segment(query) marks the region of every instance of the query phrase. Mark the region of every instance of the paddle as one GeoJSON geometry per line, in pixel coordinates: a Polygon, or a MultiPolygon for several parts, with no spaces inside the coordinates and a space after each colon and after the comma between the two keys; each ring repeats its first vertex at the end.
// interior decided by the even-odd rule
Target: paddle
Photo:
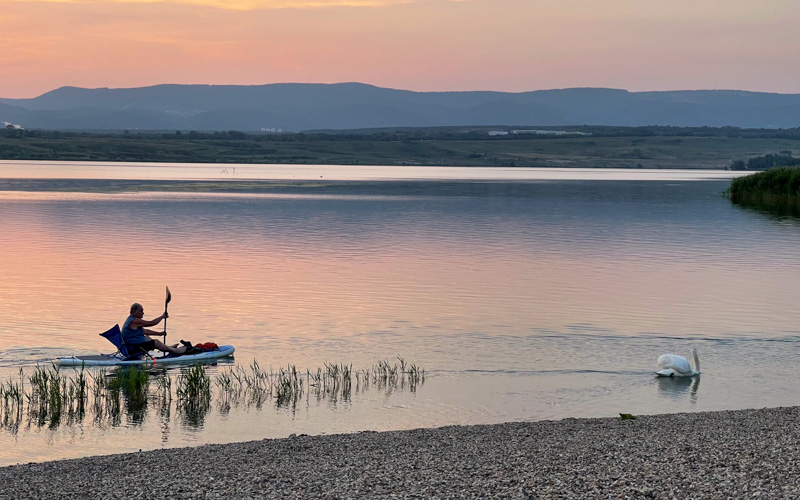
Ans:
{"type": "MultiPolygon", "coordinates": [[[[167,285],[166,289],[165,310],[165,315],[167,312],[167,307],[169,303],[171,300],[171,294],[169,289],[167,285]]],[[[164,331],[163,329],[164,336],[165,341],[166,339],[166,332],[167,318],[164,318],[164,331]]]]}

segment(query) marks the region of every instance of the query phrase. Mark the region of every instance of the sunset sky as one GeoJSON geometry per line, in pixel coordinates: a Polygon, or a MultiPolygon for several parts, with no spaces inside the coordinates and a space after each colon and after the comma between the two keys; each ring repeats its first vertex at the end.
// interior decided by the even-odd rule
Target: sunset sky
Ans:
{"type": "Polygon", "coordinates": [[[33,97],[62,86],[99,87],[138,87],[164,83],[257,84],[288,82],[334,83],[356,81],[386,87],[423,91],[472,90],[522,91],[571,87],[614,87],[633,91],[685,89],[735,89],[800,94],[800,2],[793,0],[237,0],[0,0],[0,32],[4,37],[0,55],[0,98],[33,97]]]}

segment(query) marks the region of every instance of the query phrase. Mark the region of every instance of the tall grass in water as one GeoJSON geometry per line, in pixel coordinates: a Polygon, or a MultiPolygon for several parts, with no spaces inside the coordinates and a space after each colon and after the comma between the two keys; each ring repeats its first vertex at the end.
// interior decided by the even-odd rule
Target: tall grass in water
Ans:
{"type": "Polygon", "coordinates": [[[303,392],[303,380],[302,375],[293,364],[274,372],[271,368],[268,372],[264,369],[255,360],[247,369],[238,365],[223,372],[216,377],[216,385],[221,391],[219,402],[221,411],[225,412],[229,411],[232,405],[251,405],[259,408],[267,401],[274,398],[278,407],[296,404],[303,392]]]}
{"type": "Polygon", "coordinates": [[[398,388],[415,391],[418,385],[424,382],[424,370],[398,357],[399,363],[392,364],[385,360],[380,361],[370,369],[354,371],[351,364],[337,364],[325,362],[323,368],[318,368],[314,371],[308,370],[303,375],[293,364],[275,371],[262,369],[256,361],[247,368],[237,365],[219,374],[214,382],[221,392],[218,400],[220,411],[229,412],[232,406],[244,404],[260,407],[268,398],[273,399],[277,408],[287,407],[294,408],[304,395],[308,397],[312,395],[318,400],[324,399],[335,404],[338,400],[349,401],[353,392],[368,390],[373,385],[383,390],[391,391],[398,388]]]}
{"type": "Polygon", "coordinates": [[[780,167],[733,179],[726,195],[735,203],[756,208],[775,213],[790,215],[800,215],[800,167],[780,167]]]}
{"type": "Polygon", "coordinates": [[[415,391],[418,385],[424,383],[425,377],[424,370],[414,364],[407,364],[404,359],[398,356],[399,366],[397,363],[391,364],[386,360],[379,361],[377,365],[373,365],[371,369],[356,373],[357,383],[368,388],[371,384],[376,385],[380,388],[391,390],[399,386],[402,390],[408,384],[409,390],[415,391]]]}
{"type": "Polygon", "coordinates": [[[107,406],[106,392],[108,391],[107,375],[105,370],[101,370],[94,373],[90,373],[90,383],[92,399],[92,409],[95,416],[95,422],[101,422],[107,406]]]}
{"type": "Polygon", "coordinates": [[[169,375],[168,370],[163,369],[155,379],[156,389],[155,394],[159,415],[164,423],[169,422],[171,416],[172,402],[172,379],[169,375]]]}
{"type": "Polygon", "coordinates": [[[185,417],[187,422],[195,426],[202,424],[205,416],[210,409],[211,395],[211,382],[210,378],[206,373],[204,365],[194,365],[189,368],[181,371],[177,381],[177,401],[178,411],[185,417]]]}
{"type": "Polygon", "coordinates": [[[31,390],[30,394],[26,394],[29,415],[34,416],[40,426],[46,423],[51,427],[57,427],[65,416],[70,421],[76,420],[81,421],[86,413],[86,403],[89,395],[87,375],[83,367],[72,377],[61,373],[58,365],[53,363],[51,367],[41,367],[37,365],[29,379],[31,390]]]}
{"type": "Polygon", "coordinates": [[[11,379],[0,385],[0,398],[2,401],[0,424],[4,429],[9,430],[12,434],[16,434],[22,421],[25,393],[24,376],[22,368],[19,369],[19,381],[11,379]]]}
{"type": "Polygon", "coordinates": [[[109,372],[105,370],[60,370],[58,366],[42,367],[37,365],[28,377],[20,368],[19,376],[0,384],[0,427],[16,433],[27,416],[28,425],[56,427],[62,423],[82,422],[87,413],[93,413],[96,426],[120,426],[124,416],[134,423],[143,422],[149,407],[154,405],[160,410],[162,419],[170,419],[174,389],[176,397],[175,407],[188,426],[202,425],[215,397],[219,410],[225,414],[234,406],[261,407],[270,401],[277,408],[295,409],[305,396],[334,403],[351,400],[352,394],[374,388],[390,393],[397,389],[415,391],[425,378],[424,370],[398,357],[399,363],[382,360],[368,370],[354,370],[351,364],[324,363],[324,368],[302,372],[292,364],[274,371],[262,368],[256,360],[249,366],[236,365],[221,371],[213,382],[203,364],[181,369],[175,380],[165,370],[155,375],[140,367],[134,366],[119,367],[109,372]],[[155,389],[150,391],[151,381],[155,381],[155,389]]]}
{"type": "Polygon", "coordinates": [[[150,376],[149,372],[144,368],[137,366],[125,366],[117,369],[110,378],[109,385],[110,393],[116,397],[112,408],[116,409],[120,407],[119,402],[120,392],[124,398],[127,413],[130,420],[134,422],[141,422],[145,419],[148,403],[150,376]]]}
{"type": "Polygon", "coordinates": [[[111,377],[108,385],[111,390],[120,390],[129,397],[137,399],[141,399],[146,397],[149,389],[150,375],[148,371],[137,366],[126,366],[120,368],[111,377]]]}
{"type": "Polygon", "coordinates": [[[303,384],[302,379],[294,365],[289,365],[286,370],[280,369],[274,382],[276,403],[277,407],[286,406],[295,406],[302,394],[303,390],[303,384]]]}

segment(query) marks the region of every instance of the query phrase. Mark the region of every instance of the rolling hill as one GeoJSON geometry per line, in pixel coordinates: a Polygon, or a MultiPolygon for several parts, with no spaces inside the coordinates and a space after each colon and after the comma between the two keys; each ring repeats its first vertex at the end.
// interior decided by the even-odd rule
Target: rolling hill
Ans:
{"type": "Polygon", "coordinates": [[[479,91],[469,92],[416,92],[384,88],[358,83],[324,84],[290,84],[251,86],[217,85],[164,85],[123,89],[63,87],[31,99],[0,99],[0,120],[15,123],[27,128],[70,130],[187,130],[206,131],[225,130],[258,131],[264,129],[290,131],[329,129],[359,129],[388,127],[597,125],[626,126],[666,125],[673,126],[732,126],[746,128],[791,128],[800,126],[800,94],[780,94],[722,90],[643,92],[598,88],[577,88],[516,93],[479,91]]]}

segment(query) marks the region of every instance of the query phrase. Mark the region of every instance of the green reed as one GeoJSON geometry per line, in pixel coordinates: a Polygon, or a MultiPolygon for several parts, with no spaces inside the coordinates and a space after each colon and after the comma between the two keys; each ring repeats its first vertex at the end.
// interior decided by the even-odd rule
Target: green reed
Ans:
{"type": "Polygon", "coordinates": [[[0,397],[3,403],[0,409],[0,426],[14,434],[18,432],[23,416],[23,411],[25,395],[24,374],[20,367],[18,380],[10,379],[4,383],[0,384],[0,397]]]}
{"type": "Polygon", "coordinates": [[[161,396],[165,399],[171,400],[172,394],[172,380],[167,374],[165,369],[156,380],[156,388],[157,394],[161,396]]]}
{"type": "Polygon", "coordinates": [[[126,404],[130,410],[136,411],[146,406],[149,394],[150,375],[147,370],[138,366],[126,366],[120,368],[110,376],[109,387],[111,394],[118,398],[120,393],[125,397],[126,404]]]}
{"type": "Polygon", "coordinates": [[[201,424],[210,408],[211,396],[211,379],[206,373],[205,366],[197,364],[181,371],[178,377],[177,384],[177,399],[178,411],[186,420],[191,425],[195,426],[201,424]]]}
{"type": "Polygon", "coordinates": [[[725,193],[730,199],[734,203],[779,216],[800,216],[800,167],[777,167],[764,171],[733,179],[729,188],[725,193]]]}
{"type": "Polygon", "coordinates": [[[210,378],[206,373],[204,365],[194,365],[186,370],[182,370],[178,378],[177,385],[177,396],[179,400],[188,402],[210,400],[211,394],[211,383],[210,378]]]}
{"type": "Polygon", "coordinates": [[[56,427],[63,423],[70,424],[82,421],[88,413],[93,415],[95,426],[119,426],[125,416],[134,423],[144,421],[149,402],[155,403],[163,418],[169,418],[174,393],[178,412],[189,426],[200,424],[215,400],[219,411],[226,413],[234,406],[261,407],[270,401],[277,408],[295,409],[302,400],[312,397],[335,404],[340,400],[349,401],[353,394],[375,388],[390,393],[397,389],[415,391],[418,385],[424,383],[425,371],[399,357],[394,364],[382,359],[368,369],[354,370],[352,364],[324,362],[324,366],[302,372],[293,364],[276,370],[263,368],[255,359],[249,366],[236,365],[222,370],[212,381],[203,364],[182,368],[177,377],[171,377],[168,369],[154,374],[138,366],[119,367],[113,370],[60,369],[58,365],[36,366],[28,376],[20,369],[19,376],[0,384],[0,427],[15,433],[26,417],[31,425],[56,427]]]}
{"type": "Polygon", "coordinates": [[[150,376],[148,371],[138,366],[125,366],[120,368],[110,376],[109,388],[113,390],[118,389],[129,395],[135,395],[146,394],[149,388],[150,376]]]}
{"type": "Polygon", "coordinates": [[[13,406],[18,406],[22,405],[25,392],[24,383],[24,376],[22,368],[19,369],[19,380],[17,381],[11,379],[0,385],[0,397],[3,401],[4,407],[13,406]]]}
{"type": "Polygon", "coordinates": [[[127,416],[129,420],[135,423],[144,421],[150,397],[150,374],[148,370],[139,366],[124,366],[111,373],[109,382],[111,393],[114,398],[112,402],[111,411],[112,422],[118,422],[121,416],[116,414],[121,408],[120,395],[124,402],[127,416]]]}
{"type": "Polygon", "coordinates": [[[92,405],[91,406],[97,421],[101,420],[105,409],[105,403],[107,402],[106,395],[108,388],[107,375],[105,370],[101,370],[94,373],[90,373],[89,378],[89,382],[92,401],[92,405]]]}
{"type": "MultiPolygon", "coordinates": [[[[24,391],[24,380],[19,386],[28,403],[28,414],[36,419],[41,426],[47,423],[52,427],[56,427],[61,423],[62,417],[66,417],[71,421],[82,420],[86,412],[86,407],[89,396],[89,379],[83,366],[73,377],[62,373],[59,366],[55,363],[50,367],[36,366],[33,373],[28,377],[30,385],[30,392],[24,391]]],[[[21,400],[21,395],[17,395],[18,400],[21,400]]],[[[22,380],[22,371],[19,376],[22,380]]]]}
{"type": "Polygon", "coordinates": [[[733,179],[727,193],[735,202],[738,197],[755,196],[769,196],[777,198],[800,198],[800,167],[777,167],[768,170],[733,179]]]}
{"type": "Polygon", "coordinates": [[[297,370],[295,365],[289,365],[285,371],[282,367],[276,375],[273,385],[275,392],[276,404],[278,407],[285,406],[294,406],[299,400],[303,392],[303,382],[297,370]]]}

